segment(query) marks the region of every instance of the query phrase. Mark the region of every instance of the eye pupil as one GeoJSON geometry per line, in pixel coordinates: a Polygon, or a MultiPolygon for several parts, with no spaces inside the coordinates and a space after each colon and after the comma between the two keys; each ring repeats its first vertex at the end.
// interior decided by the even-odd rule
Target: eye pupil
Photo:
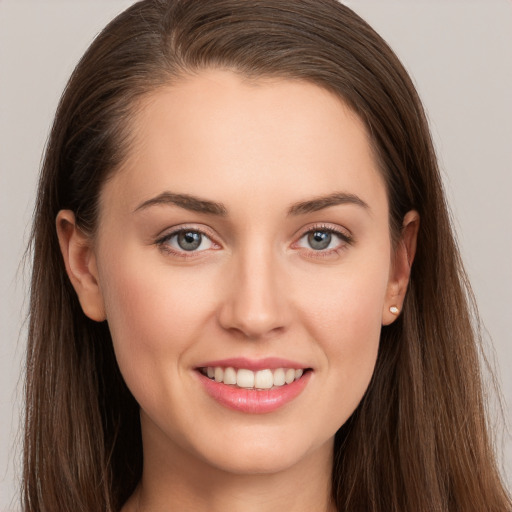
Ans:
{"type": "Polygon", "coordinates": [[[178,234],[177,238],[177,242],[180,248],[186,251],[192,251],[196,249],[201,245],[202,237],[201,233],[190,231],[183,231],[178,234]]]}
{"type": "Polygon", "coordinates": [[[308,242],[311,248],[315,250],[322,250],[328,247],[330,244],[332,236],[330,232],[324,231],[313,231],[308,236],[308,242]]]}

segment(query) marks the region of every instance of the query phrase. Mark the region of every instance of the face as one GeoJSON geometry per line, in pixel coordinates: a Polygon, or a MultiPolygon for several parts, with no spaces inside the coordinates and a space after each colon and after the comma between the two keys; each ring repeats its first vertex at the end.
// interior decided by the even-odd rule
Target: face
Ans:
{"type": "Polygon", "coordinates": [[[134,145],[123,167],[104,186],[101,196],[99,226],[88,264],[97,286],[96,294],[80,297],[86,313],[104,311],[111,332],[118,363],[127,384],[140,406],[145,453],[179,453],[211,466],[238,473],[272,472],[291,467],[318,453],[330,453],[334,434],[358,405],[370,381],[377,355],[381,325],[393,321],[389,310],[400,287],[390,240],[387,195],[363,123],[339,98],[313,84],[288,80],[250,81],[228,71],[208,71],[158,91],[145,99],[134,123],[134,145]]]}

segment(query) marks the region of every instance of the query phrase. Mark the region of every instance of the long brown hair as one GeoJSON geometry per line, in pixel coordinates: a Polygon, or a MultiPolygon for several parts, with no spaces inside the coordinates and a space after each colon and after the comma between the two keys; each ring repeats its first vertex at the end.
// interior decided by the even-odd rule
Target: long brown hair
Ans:
{"type": "Polygon", "coordinates": [[[340,97],[365,121],[388,189],[391,233],[397,240],[405,212],[416,208],[421,218],[417,253],[402,314],[395,323],[382,329],[379,356],[371,384],[358,408],[336,434],[332,486],[333,498],[339,510],[368,512],[499,511],[512,510],[511,502],[501,482],[488,434],[478,360],[478,334],[475,330],[471,293],[453,236],[425,114],[411,80],[390,48],[361,18],[335,0],[145,0],[134,5],[113,20],[95,40],[74,71],[61,100],[50,137],[41,174],[32,236],[33,266],[27,360],[23,498],[25,511],[117,511],[134,490],[142,474],[142,445],[137,404],[124,383],[116,363],[107,323],[94,323],[84,315],[64,269],[55,229],[55,218],[60,209],[73,209],[80,227],[91,234],[95,232],[100,188],[121,163],[130,144],[130,126],[141,98],[161,86],[206,68],[225,68],[250,77],[276,77],[305,80],[331,90],[340,97]]]}

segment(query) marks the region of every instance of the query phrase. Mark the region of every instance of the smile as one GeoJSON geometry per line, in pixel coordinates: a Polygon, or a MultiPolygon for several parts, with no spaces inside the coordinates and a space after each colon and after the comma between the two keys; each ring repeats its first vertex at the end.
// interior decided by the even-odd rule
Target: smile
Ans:
{"type": "Polygon", "coordinates": [[[249,369],[241,368],[237,369],[232,367],[209,366],[200,368],[201,373],[210,379],[226,385],[231,385],[246,389],[266,390],[291,384],[303,376],[304,370],[291,368],[264,369],[255,371],[249,369]]]}
{"type": "Polygon", "coordinates": [[[299,364],[293,366],[290,361],[270,359],[254,362],[243,359],[235,359],[208,363],[196,368],[196,373],[207,395],[220,405],[239,412],[254,414],[271,413],[283,407],[296,399],[303,391],[309,383],[314,372],[311,368],[301,368],[299,364]]]}

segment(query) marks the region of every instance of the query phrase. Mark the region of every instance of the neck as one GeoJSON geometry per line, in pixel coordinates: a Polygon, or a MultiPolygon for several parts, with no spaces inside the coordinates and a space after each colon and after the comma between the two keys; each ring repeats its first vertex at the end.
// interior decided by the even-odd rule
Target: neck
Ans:
{"type": "Polygon", "coordinates": [[[247,474],[234,473],[214,466],[175,444],[166,443],[165,447],[153,438],[146,438],[144,444],[144,467],[142,479],[135,493],[123,508],[121,512],[162,512],[172,510],[193,510],[197,512],[257,512],[334,512],[335,508],[331,500],[331,481],[333,444],[332,440],[313,450],[294,465],[278,471],[247,474]]]}

